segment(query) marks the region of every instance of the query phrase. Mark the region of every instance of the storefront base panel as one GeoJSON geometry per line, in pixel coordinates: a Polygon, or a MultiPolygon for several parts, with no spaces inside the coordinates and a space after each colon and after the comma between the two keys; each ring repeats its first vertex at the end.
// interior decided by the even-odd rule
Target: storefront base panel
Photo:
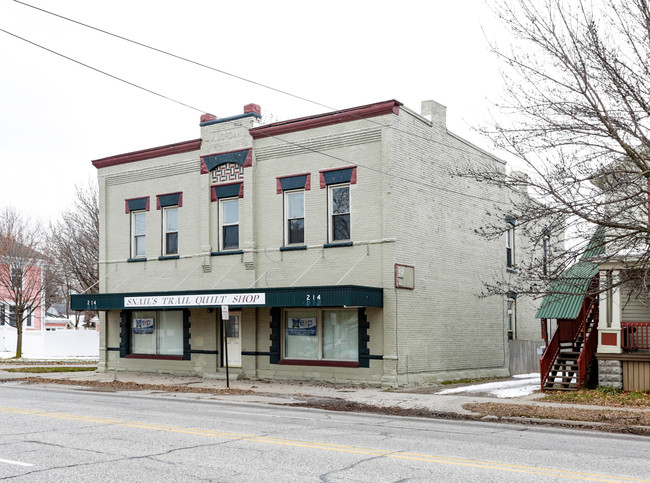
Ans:
{"type": "Polygon", "coordinates": [[[214,356],[211,356],[211,364],[208,360],[210,356],[200,354],[196,354],[190,361],[178,360],[173,360],[122,358],[119,357],[119,352],[113,351],[109,351],[107,357],[107,362],[105,370],[99,372],[114,372],[112,371],[124,372],[158,373],[176,375],[206,377],[215,376],[215,369],[214,356]]]}
{"type": "MultiPolygon", "coordinates": [[[[504,377],[509,377],[509,372],[508,368],[491,368],[489,369],[477,369],[457,371],[451,371],[419,373],[409,373],[399,374],[396,376],[393,384],[396,386],[404,386],[430,384],[439,383],[445,381],[452,381],[466,379],[474,379],[504,377]]],[[[387,380],[383,385],[389,385],[387,380]]]]}
{"type": "Polygon", "coordinates": [[[370,368],[341,368],[321,366],[291,366],[273,365],[268,369],[257,370],[256,379],[279,381],[288,381],[295,382],[300,381],[324,383],[366,385],[381,386],[382,377],[381,368],[381,361],[370,361],[370,368]]]}
{"type": "MultiPolygon", "coordinates": [[[[269,364],[267,356],[259,356],[255,364],[244,364],[244,368],[235,367],[229,368],[230,378],[241,379],[298,382],[367,385],[386,387],[393,387],[432,384],[463,379],[474,379],[494,377],[509,377],[508,368],[498,368],[418,373],[405,373],[397,374],[383,371],[391,366],[390,361],[372,360],[369,368],[360,368],[269,364]],[[245,368],[257,365],[257,370],[245,368]]],[[[223,366],[215,370],[215,355],[193,354],[191,361],[119,358],[119,353],[108,351],[106,370],[100,368],[100,372],[128,372],[159,373],[182,376],[202,377],[212,379],[226,379],[226,370],[223,366]]]]}

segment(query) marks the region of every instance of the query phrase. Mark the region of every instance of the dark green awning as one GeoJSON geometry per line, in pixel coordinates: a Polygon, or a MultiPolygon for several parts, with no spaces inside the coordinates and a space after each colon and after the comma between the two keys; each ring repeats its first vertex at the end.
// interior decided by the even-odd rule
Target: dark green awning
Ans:
{"type": "Polygon", "coordinates": [[[172,292],[138,292],[71,295],[71,310],[120,310],[125,308],[140,309],[156,309],[190,307],[218,307],[224,302],[232,307],[250,306],[283,307],[383,307],[383,292],[381,288],[350,285],[344,286],[328,286],[294,287],[215,290],[176,291],[172,292]],[[262,297],[255,298],[256,294],[262,297]]]}

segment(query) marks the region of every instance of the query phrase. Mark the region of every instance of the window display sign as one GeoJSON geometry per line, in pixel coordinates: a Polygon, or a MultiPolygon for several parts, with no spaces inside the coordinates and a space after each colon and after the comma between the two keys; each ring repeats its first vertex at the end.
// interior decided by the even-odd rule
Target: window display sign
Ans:
{"type": "Polygon", "coordinates": [[[288,335],[297,336],[317,336],[317,325],[316,318],[290,318],[288,326],[288,335]]]}
{"type": "Polygon", "coordinates": [[[133,334],[152,334],[154,331],[154,318],[137,318],[133,320],[133,334]]]}

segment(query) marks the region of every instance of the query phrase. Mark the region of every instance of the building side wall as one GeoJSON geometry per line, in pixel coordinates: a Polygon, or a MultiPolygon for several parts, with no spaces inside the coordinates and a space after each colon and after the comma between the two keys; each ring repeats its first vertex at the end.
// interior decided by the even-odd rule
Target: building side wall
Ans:
{"type": "Polygon", "coordinates": [[[508,350],[505,336],[502,300],[498,297],[477,298],[483,287],[482,278],[502,271],[505,263],[503,245],[498,242],[490,242],[478,236],[474,231],[483,224],[485,214],[502,195],[494,188],[465,178],[451,177],[450,173],[468,161],[497,164],[479,151],[448,134],[444,127],[434,122],[430,127],[416,117],[405,112],[394,126],[413,135],[399,135],[395,129],[386,134],[392,138],[391,154],[393,174],[389,208],[395,215],[395,262],[415,266],[415,290],[393,289],[397,326],[398,373],[451,375],[461,372],[504,374],[508,366],[508,350]]]}

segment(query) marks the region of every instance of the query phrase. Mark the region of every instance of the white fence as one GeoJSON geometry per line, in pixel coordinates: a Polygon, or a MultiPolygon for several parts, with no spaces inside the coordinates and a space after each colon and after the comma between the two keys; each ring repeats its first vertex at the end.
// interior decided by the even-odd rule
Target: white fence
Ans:
{"type": "MultiPolygon", "coordinates": [[[[91,330],[23,331],[23,338],[22,351],[23,357],[35,359],[42,358],[52,359],[59,358],[99,358],[99,331],[91,330]]],[[[0,352],[10,352],[15,354],[17,332],[15,328],[8,325],[0,326],[0,352]]]]}

